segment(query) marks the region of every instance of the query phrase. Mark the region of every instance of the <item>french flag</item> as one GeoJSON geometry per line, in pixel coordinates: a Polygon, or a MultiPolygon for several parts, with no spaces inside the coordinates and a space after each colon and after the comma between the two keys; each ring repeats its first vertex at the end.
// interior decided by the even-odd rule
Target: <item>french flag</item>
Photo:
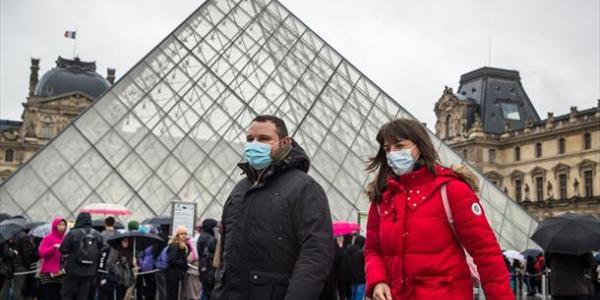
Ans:
{"type": "Polygon", "coordinates": [[[76,39],[76,31],[66,31],[65,30],[64,37],[74,39],[76,39]]]}

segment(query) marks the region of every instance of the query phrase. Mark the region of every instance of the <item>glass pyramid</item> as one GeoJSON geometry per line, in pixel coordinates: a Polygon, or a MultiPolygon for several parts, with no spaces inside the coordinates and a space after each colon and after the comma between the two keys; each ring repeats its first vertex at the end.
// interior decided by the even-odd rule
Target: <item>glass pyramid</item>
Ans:
{"type": "MultiPolygon", "coordinates": [[[[74,217],[80,207],[89,203],[104,202],[124,204],[134,212],[131,218],[139,220],[150,216],[168,214],[171,201],[192,201],[198,203],[199,217],[219,217],[223,202],[241,175],[235,164],[241,160],[246,127],[257,114],[274,114],[283,118],[296,141],[305,148],[312,160],[311,175],[316,178],[327,192],[333,216],[337,220],[356,220],[358,212],[368,210],[368,202],[361,191],[370,179],[364,171],[366,158],[375,153],[375,136],[379,126],[394,118],[413,117],[277,1],[261,0],[207,0],[190,16],[90,107],[0,186],[0,211],[12,214],[23,214],[34,220],[46,220],[55,215],[74,217]]],[[[503,247],[521,250],[534,245],[528,238],[538,223],[477,172],[482,185],[481,197],[489,219],[503,247]]],[[[430,132],[444,164],[466,163],[430,132]]]]}

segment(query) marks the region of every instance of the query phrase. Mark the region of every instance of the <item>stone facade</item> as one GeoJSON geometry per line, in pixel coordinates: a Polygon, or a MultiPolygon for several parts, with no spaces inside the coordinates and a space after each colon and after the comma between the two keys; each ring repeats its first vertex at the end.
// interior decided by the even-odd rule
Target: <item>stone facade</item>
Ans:
{"type": "Polygon", "coordinates": [[[478,168],[492,181],[514,200],[520,203],[539,219],[567,212],[591,213],[600,216],[600,99],[595,107],[581,111],[572,106],[569,114],[558,116],[549,113],[546,119],[536,122],[529,119],[524,122],[524,128],[514,129],[507,123],[502,134],[485,132],[479,112],[483,103],[491,103],[495,99],[470,99],[459,93],[454,93],[451,88],[446,88],[434,107],[437,119],[436,134],[471,163],[478,168]],[[469,108],[476,110],[470,127],[465,126],[469,108]]]}
{"type": "MultiPolygon", "coordinates": [[[[39,59],[32,59],[30,79],[29,94],[23,106],[22,121],[0,120],[0,182],[4,180],[21,165],[29,159],[42,147],[65,127],[94,101],[94,97],[84,92],[75,89],[66,93],[48,97],[36,95],[36,88],[38,81],[39,59]]],[[[114,82],[115,69],[109,69],[107,78],[110,83],[114,82]]],[[[79,63],[78,59],[70,62],[79,63]]]]}

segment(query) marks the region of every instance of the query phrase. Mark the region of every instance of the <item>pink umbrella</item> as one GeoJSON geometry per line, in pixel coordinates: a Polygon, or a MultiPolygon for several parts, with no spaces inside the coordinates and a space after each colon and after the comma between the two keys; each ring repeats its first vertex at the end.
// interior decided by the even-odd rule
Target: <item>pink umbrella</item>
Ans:
{"type": "Polygon", "coordinates": [[[116,215],[127,215],[131,214],[130,210],[123,206],[118,204],[102,203],[94,203],[85,206],[79,210],[82,212],[86,212],[92,214],[116,215]]]}
{"type": "Polygon", "coordinates": [[[334,222],[333,223],[333,232],[335,237],[339,236],[356,233],[360,231],[360,228],[358,224],[349,222],[340,221],[336,221],[334,222]]]}

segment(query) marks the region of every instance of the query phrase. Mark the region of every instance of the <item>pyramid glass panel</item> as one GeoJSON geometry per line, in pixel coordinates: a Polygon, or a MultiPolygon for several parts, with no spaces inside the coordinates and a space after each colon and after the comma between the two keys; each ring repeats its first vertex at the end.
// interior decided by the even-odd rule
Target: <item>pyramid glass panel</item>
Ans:
{"type": "MultiPolygon", "coordinates": [[[[131,218],[138,219],[169,213],[171,201],[192,201],[198,203],[198,217],[219,217],[226,197],[241,176],[236,164],[241,160],[246,127],[257,114],[274,114],[284,118],[292,135],[312,159],[311,174],[323,187],[328,196],[334,220],[356,220],[358,212],[368,210],[368,201],[362,191],[374,175],[363,172],[367,161],[377,151],[375,136],[380,126],[397,117],[414,118],[390,97],[276,0],[207,0],[188,18],[143,58],[106,93],[0,186],[0,207],[3,212],[47,220],[57,213],[73,219],[82,205],[95,202],[119,203],[128,206],[134,213],[131,218]]],[[[478,173],[482,188],[480,195],[490,223],[503,246],[520,250],[536,245],[527,238],[537,223],[526,212],[478,173]]],[[[429,131],[443,164],[467,163],[429,131]]]]}

